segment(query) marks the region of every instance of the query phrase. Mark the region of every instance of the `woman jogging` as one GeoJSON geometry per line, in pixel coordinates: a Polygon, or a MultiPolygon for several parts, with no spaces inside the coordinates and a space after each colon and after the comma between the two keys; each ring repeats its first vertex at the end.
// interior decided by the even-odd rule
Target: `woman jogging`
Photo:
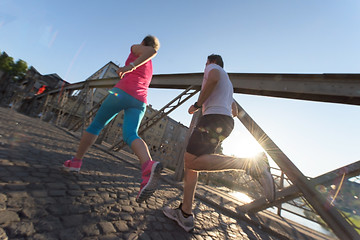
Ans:
{"type": "Polygon", "coordinates": [[[70,171],[79,171],[81,167],[83,157],[90,147],[96,140],[100,132],[120,111],[124,110],[123,135],[124,141],[129,145],[140,160],[142,175],[142,181],[140,186],[140,190],[135,201],[141,202],[149,198],[156,189],[162,166],[160,162],[152,161],[147,145],[138,135],[138,129],[145,113],[147,100],[147,93],[152,77],[153,70],[151,58],[155,57],[160,46],[159,40],[155,36],[147,35],[140,44],[131,45],[131,51],[127,59],[124,67],[120,67],[117,72],[121,80],[114,86],[98,111],[93,121],[83,134],[76,155],[70,160],[65,161],[63,167],[70,171]]]}

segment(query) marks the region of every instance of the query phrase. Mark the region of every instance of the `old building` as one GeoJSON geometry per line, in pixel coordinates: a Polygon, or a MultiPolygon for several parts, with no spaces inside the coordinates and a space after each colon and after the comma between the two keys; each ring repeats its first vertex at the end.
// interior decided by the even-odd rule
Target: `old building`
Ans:
{"type": "Polygon", "coordinates": [[[39,113],[36,110],[34,113],[34,104],[39,104],[39,102],[33,102],[35,96],[48,91],[61,88],[61,87],[69,84],[55,73],[51,74],[43,75],[38,72],[34,67],[30,67],[27,72],[25,78],[21,81],[15,82],[11,82],[11,84],[8,84],[6,88],[6,95],[2,96],[2,104],[7,105],[23,113],[35,116],[39,113]]]}
{"type": "MultiPolygon", "coordinates": [[[[55,74],[41,75],[35,68],[31,67],[28,72],[23,82],[13,91],[14,95],[10,99],[14,108],[26,114],[41,117],[41,119],[66,128],[71,128],[77,124],[82,127],[75,128],[80,132],[86,128],[90,123],[93,116],[88,118],[87,114],[90,110],[96,112],[98,107],[103,99],[108,95],[110,89],[102,88],[95,88],[93,89],[86,87],[86,81],[84,81],[84,87],[79,90],[62,90],[54,94],[40,94],[56,89],[60,89],[68,83],[55,74]]],[[[145,141],[153,158],[161,161],[169,168],[175,169],[177,161],[184,147],[185,138],[188,128],[167,116],[166,115],[140,135],[145,141]]],[[[123,110],[109,123],[99,136],[99,139],[111,145],[115,144],[122,140],[122,127],[124,116],[123,110]]],[[[110,61],[88,78],[85,80],[92,80],[118,77],[116,73],[118,66],[114,63],[110,61]]],[[[159,119],[158,111],[148,104],[142,124],[155,116],[159,119]]],[[[131,152],[130,148],[125,145],[124,149],[131,152]]]]}

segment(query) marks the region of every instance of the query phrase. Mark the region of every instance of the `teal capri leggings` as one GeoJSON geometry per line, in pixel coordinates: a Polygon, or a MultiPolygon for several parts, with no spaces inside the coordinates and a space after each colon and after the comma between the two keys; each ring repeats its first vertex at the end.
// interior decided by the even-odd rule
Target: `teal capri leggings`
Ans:
{"type": "Polygon", "coordinates": [[[146,104],[136,99],[122,90],[118,88],[113,88],[110,93],[104,101],[97,113],[93,121],[90,125],[86,130],[88,132],[95,135],[99,135],[100,131],[121,111],[124,110],[123,133],[123,139],[130,147],[132,142],[136,139],[140,138],[137,133],[142,119],[145,113],[146,108],[146,104]]]}

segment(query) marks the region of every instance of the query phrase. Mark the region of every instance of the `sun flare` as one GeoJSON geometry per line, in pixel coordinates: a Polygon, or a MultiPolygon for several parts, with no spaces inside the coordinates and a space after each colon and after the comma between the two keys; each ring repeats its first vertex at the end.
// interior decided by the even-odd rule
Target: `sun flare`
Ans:
{"type": "Polygon", "coordinates": [[[226,155],[233,155],[237,157],[253,157],[260,153],[264,151],[263,149],[253,137],[247,132],[234,131],[222,144],[223,149],[223,153],[226,155]]]}

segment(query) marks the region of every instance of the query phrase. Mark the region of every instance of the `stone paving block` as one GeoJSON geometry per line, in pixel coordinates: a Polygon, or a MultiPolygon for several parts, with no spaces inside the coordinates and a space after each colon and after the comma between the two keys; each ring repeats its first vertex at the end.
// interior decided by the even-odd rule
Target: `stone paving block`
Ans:
{"type": "Polygon", "coordinates": [[[0,240],[8,240],[8,237],[4,229],[2,228],[0,228],[0,240]]]}
{"type": "Polygon", "coordinates": [[[117,205],[113,206],[111,210],[114,212],[118,213],[121,212],[121,207],[117,205]]]}
{"type": "Polygon", "coordinates": [[[9,236],[10,238],[21,237],[28,237],[34,234],[35,232],[34,226],[32,222],[14,222],[12,223],[11,223],[6,227],[8,232],[9,232],[9,236]]]}
{"type": "Polygon", "coordinates": [[[49,190],[48,194],[50,195],[48,196],[57,197],[61,197],[66,195],[66,191],[64,190],[49,190]]]}
{"type": "Polygon", "coordinates": [[[54,189],[59,190],[59,189],[63,190],[67,189],[67,186],[63,183],[48,183],[47,182],[46,187],[50,189],[54,189]]]}
{"type": "Polygon", "coordinates": [[[162,225],[165,227],[163,228],[169,231],[173,231],[175,229],[175,225],[173,224],[168,224],[166,223],[162,225]]]}
{"type": "Polygon", "coordinates": [[[150,235],[151,239],[155,239],[162,240],[163,239],[160,233],[161,232],[151,232],[150,235]]]}
{"type": "Polygon", "coordinates": [[[174,237],[172,233],[170,232],[161,232],[161,235],[163,239],[174,239],[174,237]]]}
{"type": "Polygon", "coordinates": [[[82,224],[83,220],[83,215],[77,214],[79,215],[75,215],[63,216],[61,218],[63,225],[65,228],[69,228],[77,226],[82,224]]]}
{"type": "Polygon", "coordinates": [[[44,198],[48,196],[48,194],[46,190],[33,190],[32,192],[31,190],[31,195],[36,198],[44,198]]]}
{"type": "Polygon", "coordinates": [[[81,188],[78,184],[72,183],[68,184],[67,183],[67,188],[71,190],[80,190],[81,188]]]}
{"type": "Polygon", "coordinates": [[[118,202],[122,205],[130,205],[130,200],[126,199],[128,200],[119,200],[118,202]]]}
{"type": "Polygon", "coordinates": [[[51,197],[47,197],[43,198],[35,198],[35,201],[34,201],[37,205],[42,206],[47,206],[52,204],[56,204],[56,199],[55,199],[51,197]]]}
{"type": "Polygon", "coordinates": [[[124,239],[128,239],[126,238],[122,238],[122,234],[109,234],[107,235],[99,236],[99,238],[97,239],[102,240],[115,240],[124,239]]]}
{"type": "Polygon", "coordinates": [[[134,209],[136,213],[143,214],[145,212],[144,208],[138,207],[137,207],[132,208],[134,209]]]}
{"type": "Polygon", "coordinates": [[[130,214],[135,212],[133,208],[130,206],[122,206],[122,210],[128,213],[130,213],[130,214]]]}
{"type": "MultiPolygon", "coordinates": [[[[95,237],[85,237],[81,239],[83,240],[97,240],[100,238],[93,236],[95,237]]],[[[120,238],[119,237],[119,239],[120,239],[120,238]]]]}
{"type": "Polygon", "coordinates": [[[4,211],[0,211],[0,224],[12,222],[15,222],[20,221],[19,215],[16,212],[12,211],[6,210],[4,211]]]}
{"type": "MultiPolygon", "coordinates": [[[[7,189],[16,191],[25,190],[28,184],[29,183],[9,183],[11,184],[7,184],[6,187],[7,189]]],[[[14,176],[13,174],[12,176],[14,176]]]]}
{"type": "Polygon", "coordinates": [[[7,196],[5,194],[1,194],[0,192],[0,212],[6,209],[7,196]]]}
{"type": "Polygon", "coordinates": [[[67,228],[69,229],[65,229],[61,231],[60,232],[60,238],[61,240],[78,239],[82,239],[83,235],[77,228],[67,228]]]}
{"type": "Polygon", "coordinates": [[[157,230],[155,231],[159,231],[164,228],[163,224],[162,224],[158,222],[151,222],[151,225],[152,229],[157,230]]]}
{"type": "Polygon", "coordinates": [[[82,230],[86,237],[87,236],[96,236],[100,235],[100,231],[97,225],[98,224],[90,224],[88,225],[84,225],[82,228],[82,230]]]}
{"type": "Polygon", "coordinates": [[[121,219],[127,221],[132,221],[133,219],[132,215],[131,215],[127,213],[121,213],[119,214],[121,219]]]}
{"type": "Polygon", "coordinates": [[[70,205],[72,205],[76,202],[75,197],[68,195],[66,197],[62,197],[54,198],[58,204],[62,205],[66,205],[69,210],[72,206],[70,205]]]}
{"type": "Polygon", "coordinates": [[[139,238],[139,234],[137,233],[126,233],[125,236],[126,239],[133,240],[138,240],[139,238]]]}
{"type": "Polygon", "coordinates": [[[49,205],[46,209],[48,212],[55,216],[67,215],[66,214],[70,211],[69,210],[67,206],[59,205],[53,204],[55,205],[49,205]]]}
{"type": "Polygon", "coordinates": [[[92,191],[87,190],[83,192],[87,193],[86,194],[86,196],[93,197],[100,197],[98,193],[97,194],[96,190],[92,190],[94,191],[90,190],[92,191]]]}
{"type": "Polygon", "coordinates": [[[129,228],[126,221],[121,220],[119,221],[113,222],[114,226],[119,230],[117,231],[124,232],[129,231],[129,228]]]}
{"type": "Polygon", "coordinates": [[[87,205],[73,205],[69,208],[69,212],[73,214],[83,214],[90,213],[91,211],[91,207],[87,205]]]}
{"type": "Polygon", "coordinates": [[[100,222],[99,225],[101,231],[105,234],[115,233],[116,231],[116,230],[111,222],[100,222]]]}
{"type": "Polygon", "coordinates": [[[47,217],[39,219],[36,223],[35,221],[35,230],[38,232],[52,232],[63,228],[62,224],[59,218],[52,216],[47,216],[47,217]]]}
{"type": "Polygon", "coordinates": [[[37,177],[36,179],[37,179],[36,181],[29,184],[28,189],[33,190],[45,190],[47,191],[45,187],[45,186],[46,185],[41,182],[37,182],[40,181],[37,177]]]}
{"type": "Polygon", "coordinates": [[[26,209],[22,209],[21,214],[21,216],[26,218],[31,219],[35,217],[37,213],[37,210],[32,208],[24,208],[26,209]]]}
{"type": "MultiPolygon", "coordinates": [[[[38,233],[34,234],[32,238],[29,239],[33,240],[57,240],[59,239],[57,235],[58,234],[50,233],[38,233]]],[[[1,240],[1,237],[0,239],[1,240]]]]}
{"type": "Polygon", "coordinates": [[[72,196],[84,196],[85,191],[84,193],[84,191],[74,190],[68,190],[67,193],[72,196]]]}
{"type": "Polygon", "coordinates": [[[151,240],[151,238],[146,232],[142,232],[144,233],[139,234],[138,239],[141,240],[151,240]]]}

